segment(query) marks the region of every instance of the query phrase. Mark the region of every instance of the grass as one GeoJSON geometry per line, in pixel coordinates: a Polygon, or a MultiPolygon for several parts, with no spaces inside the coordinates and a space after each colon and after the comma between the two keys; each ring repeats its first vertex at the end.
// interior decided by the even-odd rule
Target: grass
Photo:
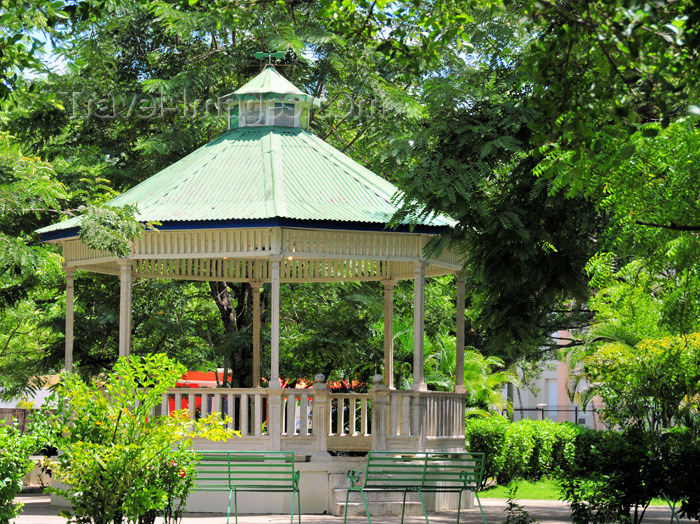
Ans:
{"type": "MultiPolygon", "coordinates": [[[[552,479],[544,478],[539,481],[535,482],[520,480],[513,481],[505,485],[490,486],[479,492],[479,498],[500,498],[507,499],[509,495],[509,491],[513,486],[517,486],[516,499],[551,500],[561,500],[561,495],[559,489],[559,483],[552,479]]],[[[662,499],[652,499],[650,506],[667,506],[666,502],[662,499]]]]}
{"type": "Polygon", "coordinates": [[[500,485],[489,487],[479,492],[480,498],[508,498],[508,492],[513,486],[517,486],[517,490],[516,499],[523,499],[550,500],[560,500],[559,483],[554,480],[545,478],[537,482],[533,482],[522,480],[513,481],[505,485],[500,485]]]}

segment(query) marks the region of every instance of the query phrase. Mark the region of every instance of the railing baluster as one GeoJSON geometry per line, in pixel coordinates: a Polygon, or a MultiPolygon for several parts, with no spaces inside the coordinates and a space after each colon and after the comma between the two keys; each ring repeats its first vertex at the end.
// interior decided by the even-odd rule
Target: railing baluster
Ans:
{"type": "Polygon", "coordinates": [[[264,433],[262,431],[263,421],[262,414],[263,416],[263,411],[262,407],[263,403],[263,395],[257,392],[254,396],[254,418],[253,416],[255,426],[254,431],[255,436],[260,436],[264,433]]]}
{"type": "Polygon", "coordinates": [[[212,409],[212,413],[218,413],[220,418],[222,410],[221,400],[221,393],[216,392],[213,394],[212,409]]]}
{"type": "Polygon", "coordinates": [[[190,393],[186,396],[188,396],[188,410],[190,418],[193,420],[195,419],[196,405],[196,397],[194,393],[190,393]]]}
{"type": "Polygon", "coordinates": [[[234,397],[233,393],[227,393],[227,399],[226,414],[229,418],[228,425],[229,430],[235,430],[235,406],[234,397]]]}
{"type": "Polygon", "coordinates": [[[199,395],[201,395],[200,415],[200,419],[205,417],[209,414],[208,405],[208,399],[209,395],[203,392],[199,395]]]}
{"type": "Polygon", "coordinates": [[[365,436],[368,435],[368,400],[365,396],[361,400],[361,435],[365,436]]]}
{"type": "Polygon", "coordinates": [[[342,436],[346,436],[345,429],[345,401],[344,397],[339,397],[338,402],[338,411],[339,415],[338,428],[338,434],[342,436]]]}
{"type": "Polygon", "coordinates": [[[169,409],[170,393],[167,392],[162,395],[161,410],[161,415],[165,416],[169,415],[169,409]]]}
{"type": "Polygon", "coordinates": [[[404,395],[402,401],[402,426],[401,433],[403,436],[407,436],[412,435],[412,430],[411,423],[414,410],[417,417],[417,409],[412,409],[411,402],[412,398],[408,395],[404,395]]]}
{"type": "Polygon", "coordinates": [[[299,409],[300,415],[299,435],[303,437],[308,437],[308,429],[309,397],[307,392],[301,393],[300,402],[300,407],[299,409]]]}
{"type": "MultiPolygon", "coordinates": [[[[249,433],[248,428],[249,427],[248,420],[248,394],[242,393],[240,399],[240,433],[242,437],[248,436],[249,433]]],[[[259,437],[258,429],[254,427],[254,435],[259,437]]]]}
{"type": "Polygon", "coordinates": [[[348,434],[352,436],[357,435],[356,423],[357,425],[357,417],[356,410],[357,406],[356,402],[357,398],[352,397],[348,399],[350,422],[348,434]]]}
{"type": "Polygon", "coordinates": [[[289,438],[295,436],[296,430],[296,395],[294,394],[294,390],[293,390],[287,394],[287,418],[286,434],[289,438]]]}

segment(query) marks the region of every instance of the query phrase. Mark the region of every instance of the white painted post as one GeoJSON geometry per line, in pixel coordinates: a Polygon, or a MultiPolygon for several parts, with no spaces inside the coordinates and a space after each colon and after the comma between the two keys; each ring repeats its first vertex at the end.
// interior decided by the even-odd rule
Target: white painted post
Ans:
{"type": "Polygon", "coordinates": [[[465,335],[465,277],[464,273],[460,273],[457,277],[456,296],[456,360],[455,383],[454,392],[462,394],[466,393],[466,388],[464,382],[465,335]]]}
{"type": "Polygon", "coordinates": [[[66,291],[65,346],[64,369],[70,373],[73,369],[73,358],[74,336],[74,282],[75,268],[65,268],[66,276],[66,291]]]}
{"type": "Polygon", "coordinates": [[[383,382],[383,378],[380,374],[373,377],[373,384],[370,390],[370,396],[372,404],[371,439],[371,450],[387,450],[387,434],[389,430],[388,425],[388,409],[390,394],[391,393],[387,388],[383,382]]]}
{"type": "Polygon", "coordinates": [[[384,382],[387,388],[394,389],[393,351],[393,305],[394,289],[397,282],[389,280],[384,282],[384,382]]]}
{"type": "Polygon", "coordinates": [[[412,390],[423,391],[427,390],[424,375],[424,327],[425,305],[425,284],[426,262],[419,261],[415,263],[414,270],[414,348],[413,379],[412,390]]]}
{"type": "Polygon", "coordinates": [[[119,342],[119,356],[129,357],[130,352],[131,320],[132,298],[132,270],[131,263],[127,261],[119,260],[120,290],[120,319],[119,342]]]}
{"type": "Polygon", "coordinates": [[[312,434],[315,440],[315,446],[312,460],[320,460],[325,461],[330,460],[330,455],[327,451],[327,444],[329,431],[330,415],[330,401],[328,388],[326,382],[326,377],[322,374],[317,374],[314,378],[314,383],[313,388],[314,394],[312,406],[312,434]]]}
{"type": "Polygon", "coordinates": [[[282,417],[282,395],[284,391],[277,382],[277,388],[270,387],[267,391],[268,397],[268,427],[269,447],[270,451],[281,451],[282,417]]]}
{"type": "Polygon", "coordinates": [[[280,323],[280,279],[281,257],[271,257],[271,373],[269,389],[280,389],[279,374],[279,345],[280,323]]]}
{"type": "Polygon", "coordinates": [[[260,335],[261,327],[261,316],[260,293],[261,283],[253,282],[251,284],[253,296],[253,352],[252,375],[252,387],[256,388],[260,388],[260,381],[261,341],[260,335]]]}

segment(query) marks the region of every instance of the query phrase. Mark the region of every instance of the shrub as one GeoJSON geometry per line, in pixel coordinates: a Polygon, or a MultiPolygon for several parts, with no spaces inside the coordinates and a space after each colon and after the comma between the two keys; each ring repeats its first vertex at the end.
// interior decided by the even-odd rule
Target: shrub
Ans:
{"type": "Polygon", "coordinates": [[[533,434],[535,430],[530,420],[525,419],[513,424],[510,424],[506,432],[506,439],[502,452],[503,457],[502,461],[502,467],[496,477],[499,484],[505,484],[516,478],[528,478],[529,465],[533,450],[534,445],[533,440],[533,434]]]}
{"type": "Polygon", "coordinates": [[[120,359],[108,376],[104,388],[84,383],[78,376],[70,374],[63,376],[56,395],[47,404],[35,424],[63,454],[47,462],[57,480],[64,484],[66,488],[51,488],[51,492],[65,496],[71,503],[74,515],[66,515],[77,522],[98,524],[121,523],[123,519],[144,524],[153,523],[158,513],[162,511],[165,522],[178,522],[188,494],[193,485],[195,473],[195,456],[191,449],[191,440],[195,435],[219,440],[231,436],[223,420],[215,415],[192,423],[187,411],[159,417],[151,416],[152,409],[161,403],[161,394],[185,372],[183,368],[163,355],[152,355],[141,358],[132,356],[130,360],[120,359]]]}
{"type": "Polygon", "coordinates": [[[488,479],[495,478],[499,484],[505,484],[517,478],[537,480],[544,476],[554,474],[558,468],[566,467],[573,460],[575,452],[575,437],[583,428],[569,423],[556,423],[548,420],[538,421],[526,419],[513,423],[500,416],[481,419],[468,419],[466,425],[466,434],[467,446],[470,451],[485,453],[484,486],[488,479]]]}
{"type": "Polygon", "coordinates": [[[22,505],[14,502],[15,497],[21,492],[23,484],[23,478],[32,468],[30,456],[36,446],[34,439],[21,433],[16,425],[8,425],[0,422],[0,524],[6,524],[19,514],[22,505]]]}
{"type": "Polygon", "coordinates": [[[696,433],[689,428],[675,428],[661,436],[661,455],[666,471],[663,493],[659,494],[675,502],[680,502],[680,516],[700,521],[700,484],[697,478],[700,467],[700,441],[696,433]]]}
{"type": "Polygon", "coordinates": [[[560,481],[564,498],[570,504],[573,523],[640,522],[652,498],[660,495],[663,490],[665,466],[661,457],[658,441],[650,434],[633,427],[621,432],[607,431],[603,432],[585,431],[580,433],[577,438],[575,458],[568,468],[560,470],[558,477],[560,481]]]}
{"type": "Polygon", "coordinates": [[[487,418],[468,418],[466,425],[466,431],[465,435],[468,449],[473,452],[480,452],[485,454],[484,469],[484,473],[482,477],[482,489],[486,484],[488,479],[495,478],[503,467],[503,456],[502,451],[505,444],[506,435],[506,431],[510,423],[503,416],[494,416],[487,418]]]}

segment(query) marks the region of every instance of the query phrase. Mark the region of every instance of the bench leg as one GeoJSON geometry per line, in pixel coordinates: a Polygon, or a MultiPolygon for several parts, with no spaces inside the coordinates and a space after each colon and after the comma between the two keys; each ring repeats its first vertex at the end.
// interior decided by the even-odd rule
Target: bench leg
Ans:
{"type": "Polygon", "coordinates": [[[301,490],[297,489],[297,507],[298,519],[298,523],[301,524],[301,514],[300,495],[300,491],[301,490]]]}
{"type": "Polygon", "coordinates": [[[429,520],[428,518],[427,511],[422,494],[422,493],[419,489],[418,493],[420,500],[423,512],[426,520],[426,524],[429,524],[429,520]]]}
{"type": "Polygon", "coordinates": [[[346,493],[346,501],[344,515],[344,524],[346,524],[347,519],[348,503],[350,490],[347,490],[346,493]]]}
{"type": "Polygon", "coordinates": [[[456,524],[459,524],[460,520],[461,506],[461,499],[463,491],[462,489],[459,493],[458,502],[457,522],[456,524]]]}
{"type": "Polygon", "coordinates": [[[405,507],[407,492],[407,490],[404,490],[403,494],[402,511],[401,520],[401,524],[403,524],[404,523],[405,507]]]}
{"type": "Polygon", "coordinates": [[[233,492],[233,491],[231,488],[229,491],[228,503],[227,512],[227,524],[229,524],[230,514],[231,504],[231,500],[233,492]]]}
{"type": "MultiPolygon", "coordinates": [[[[365,509],[369,524],[372,524],[371,517],[369,512],[367,500],[364,491],[359,491],[362,497],[365,509]]],[[[351,490],[346,490],[346,499],[344,515],[344,524],[346,524],[347,518],[348,507],[349,499],[349,494],[351,490]]]]}
{"type": "Polygon", "coordinates": [[[371,518],[366,497],[364,493],[364,491],[359,492],[361,493],[364,504],[365,509],[369,524],[372,524],[371,518]]]}
{"type": "MultiPolygon", "coordinates": [[[[300,492],[299,490],[295,490],[296,492],[297,506],[297,511],[299,524],[301,524],[301,520],[300,499],[300,492]]],[[[290,524],[293,524],[293,519],[295,511],[295,493],[293,490],[292,495],[291,517],[290,524]]]]}
{"type": "Polygon", "coordinates": [[[482,518],[484,524],[487,524],[485,516],[482,505],[481,505],[479,497],[477,492],[475,491],[474,490],[474,495],[477,502],[478,503],[482,518]]]}
{"type": "MultiPolygon", "coordinates": [[[[235,522],[235,524],[238,524],[238,520],[237,503],[237,490],[235,489],[233,490],[234,502],[235,522]]],[[[228,520],[227,523],[228,524],[228,520]]]]}

